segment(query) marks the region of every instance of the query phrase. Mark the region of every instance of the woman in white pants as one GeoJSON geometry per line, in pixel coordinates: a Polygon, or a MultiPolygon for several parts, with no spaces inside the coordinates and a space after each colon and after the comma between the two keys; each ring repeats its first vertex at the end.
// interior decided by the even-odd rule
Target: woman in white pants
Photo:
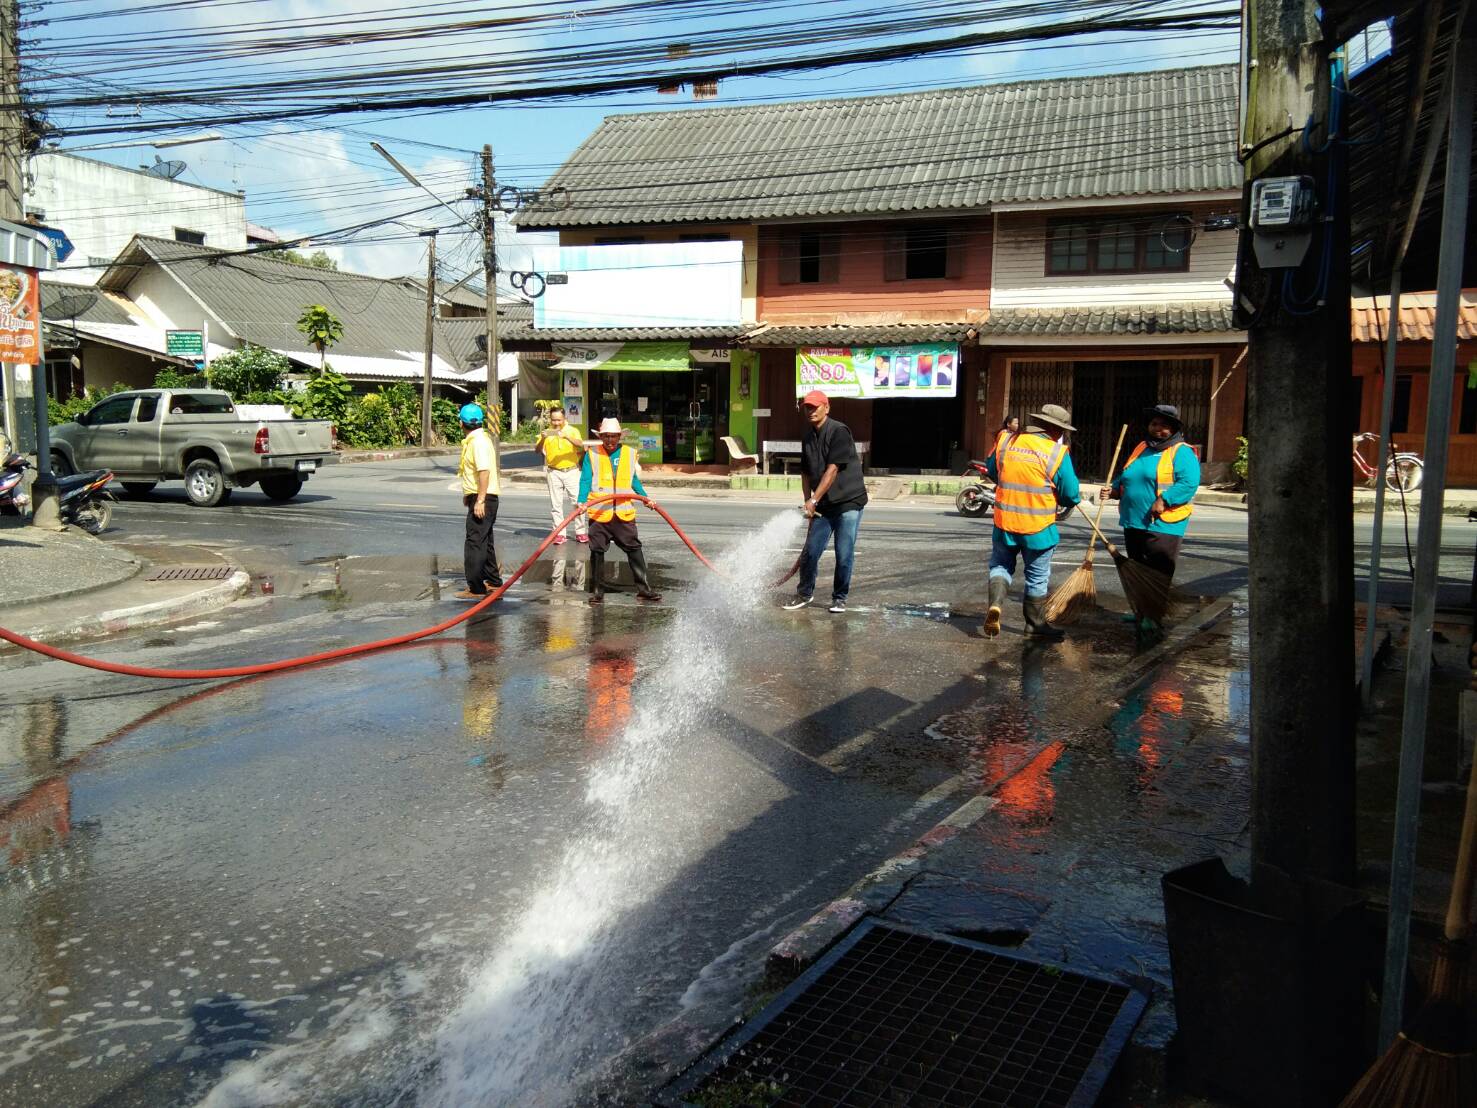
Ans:
{"type": "MultiPolygon", "coordinates": [[[[544,455],[544,471],[551,504],[551,518],[555,527],[576,507],[580,480],[580,468],[585,448],[578,432],[568,424],[563,409],[555,409],[550,414],[549,426],[541,432],[534,445],[544,455]]],[[[580,515],[575,522],[576,539],[581,543],[588,543],[588,522],[586,516],[580,515]]],[[[555,545],[563,545],[567,540],[562,528],[553,541],[555,545]]]]}

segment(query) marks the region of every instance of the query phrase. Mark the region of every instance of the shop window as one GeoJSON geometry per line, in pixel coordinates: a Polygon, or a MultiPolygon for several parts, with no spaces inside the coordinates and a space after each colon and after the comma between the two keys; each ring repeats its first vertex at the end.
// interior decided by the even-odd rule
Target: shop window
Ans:
{"type": "Polygon", "coordinates": [[[1186,213],[1164,215],[1119,217],[1097,221],[1067,220],[1048,224],[1046,239],[1046,272],[1050,275],[1147,273],[1184,271],[1188,269],[1193,223],[1186,213]]]}
{"type": "Polygon", "coordinates": [[[184,228],[174,227],[174,237],[176,241],[194,245],[204,245],[206,240],[205,233],[184,228]]]}
{"type": "Polygon", "coordinates": [[[911,280],[928,280],[960,277],[962,273],[964,244],[962,235],[944,228],[923,226],[897,231],[887,236],[884,255],[884,279],[888,281],[911,280]]]}
{"type": "Polygon", "coordinates": [[[834,235],[808,231],[790,233],[779,240],[779,284],[833,284],[839,279],[839,239],[834,235]]]}
{"type": "Polygon", "coordinates": [[[1462,387],[1458,434],[1477,434],[1477,389],[1462,387]]]}
{"type": "Polygon", "coordinates": [[[1413,378],[1409,375],[1399,375],[1396,380],[1394,400],[1391,417],[1390,431],[1392,435],[1408,432],[1413,378]]]}

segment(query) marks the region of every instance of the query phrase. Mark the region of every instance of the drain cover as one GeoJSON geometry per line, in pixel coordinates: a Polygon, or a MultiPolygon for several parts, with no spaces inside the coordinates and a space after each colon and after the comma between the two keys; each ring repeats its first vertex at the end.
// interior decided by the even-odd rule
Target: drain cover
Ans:
{"type": "Polygon", "coordinates": [[[145,577],[145,581],[203,581],[226,580],[234,571],[234,567],[226,565],[191,566],[185,565],[155,567],[145,577]]]}
{"type": "Polygon", "coordinates": [[[659,1103],[667,1106],[718,1103],[796,1106],[1086,1106],[1094,1103],[1147,1001],[1142,994],[1121,984],[998,953],[978,943],[922,933],[868,919],[741,1030],[665,1091],[659,1103]]]}

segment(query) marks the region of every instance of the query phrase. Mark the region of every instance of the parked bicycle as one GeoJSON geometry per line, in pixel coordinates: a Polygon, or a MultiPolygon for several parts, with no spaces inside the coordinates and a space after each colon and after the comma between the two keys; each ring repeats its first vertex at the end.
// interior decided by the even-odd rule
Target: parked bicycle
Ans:
{"type": "MultiPolygon", "coordinates": [[[[1418,490],[1422,484],[1424,464],[1420,456],[1412,452],[1400,451],[1392,442],[1392,455],[1385,470],[1385,481],[1390,490],[1408,493],[1418,490]]],[[[1367,487],[1373,488],[1376,480],[1376,465],[1366,461],[1362,454],[1362,447],[1365,442],[1379,442],[1379,436],[1373,433],[1365,432],[1353,436],[1353,462],[1364,478],[1367,487]]]]}

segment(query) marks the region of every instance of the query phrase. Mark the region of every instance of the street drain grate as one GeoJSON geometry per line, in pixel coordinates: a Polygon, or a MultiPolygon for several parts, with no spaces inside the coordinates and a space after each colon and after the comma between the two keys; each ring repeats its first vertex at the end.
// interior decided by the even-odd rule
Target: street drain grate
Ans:
{"type": "Polygon", "coordinates": [[[170,566],[156,567],[147,574],[145,581],[205,581],[226,580],[234,571],[234,567],[227,565],[193,566],[178,565],[170,566]]]}
{"type": "Polygon", "coordinates": [[[1147,1002],[1143,994],[1117,983],[999,953],[975,942],[932,935],[867,919],[736,1034],[665,1091],[658,1102],[666,1106],[728,1103],[773,1106],[1010,1106],[1087,1106],[1094,1103],[1147,1002]]]}

